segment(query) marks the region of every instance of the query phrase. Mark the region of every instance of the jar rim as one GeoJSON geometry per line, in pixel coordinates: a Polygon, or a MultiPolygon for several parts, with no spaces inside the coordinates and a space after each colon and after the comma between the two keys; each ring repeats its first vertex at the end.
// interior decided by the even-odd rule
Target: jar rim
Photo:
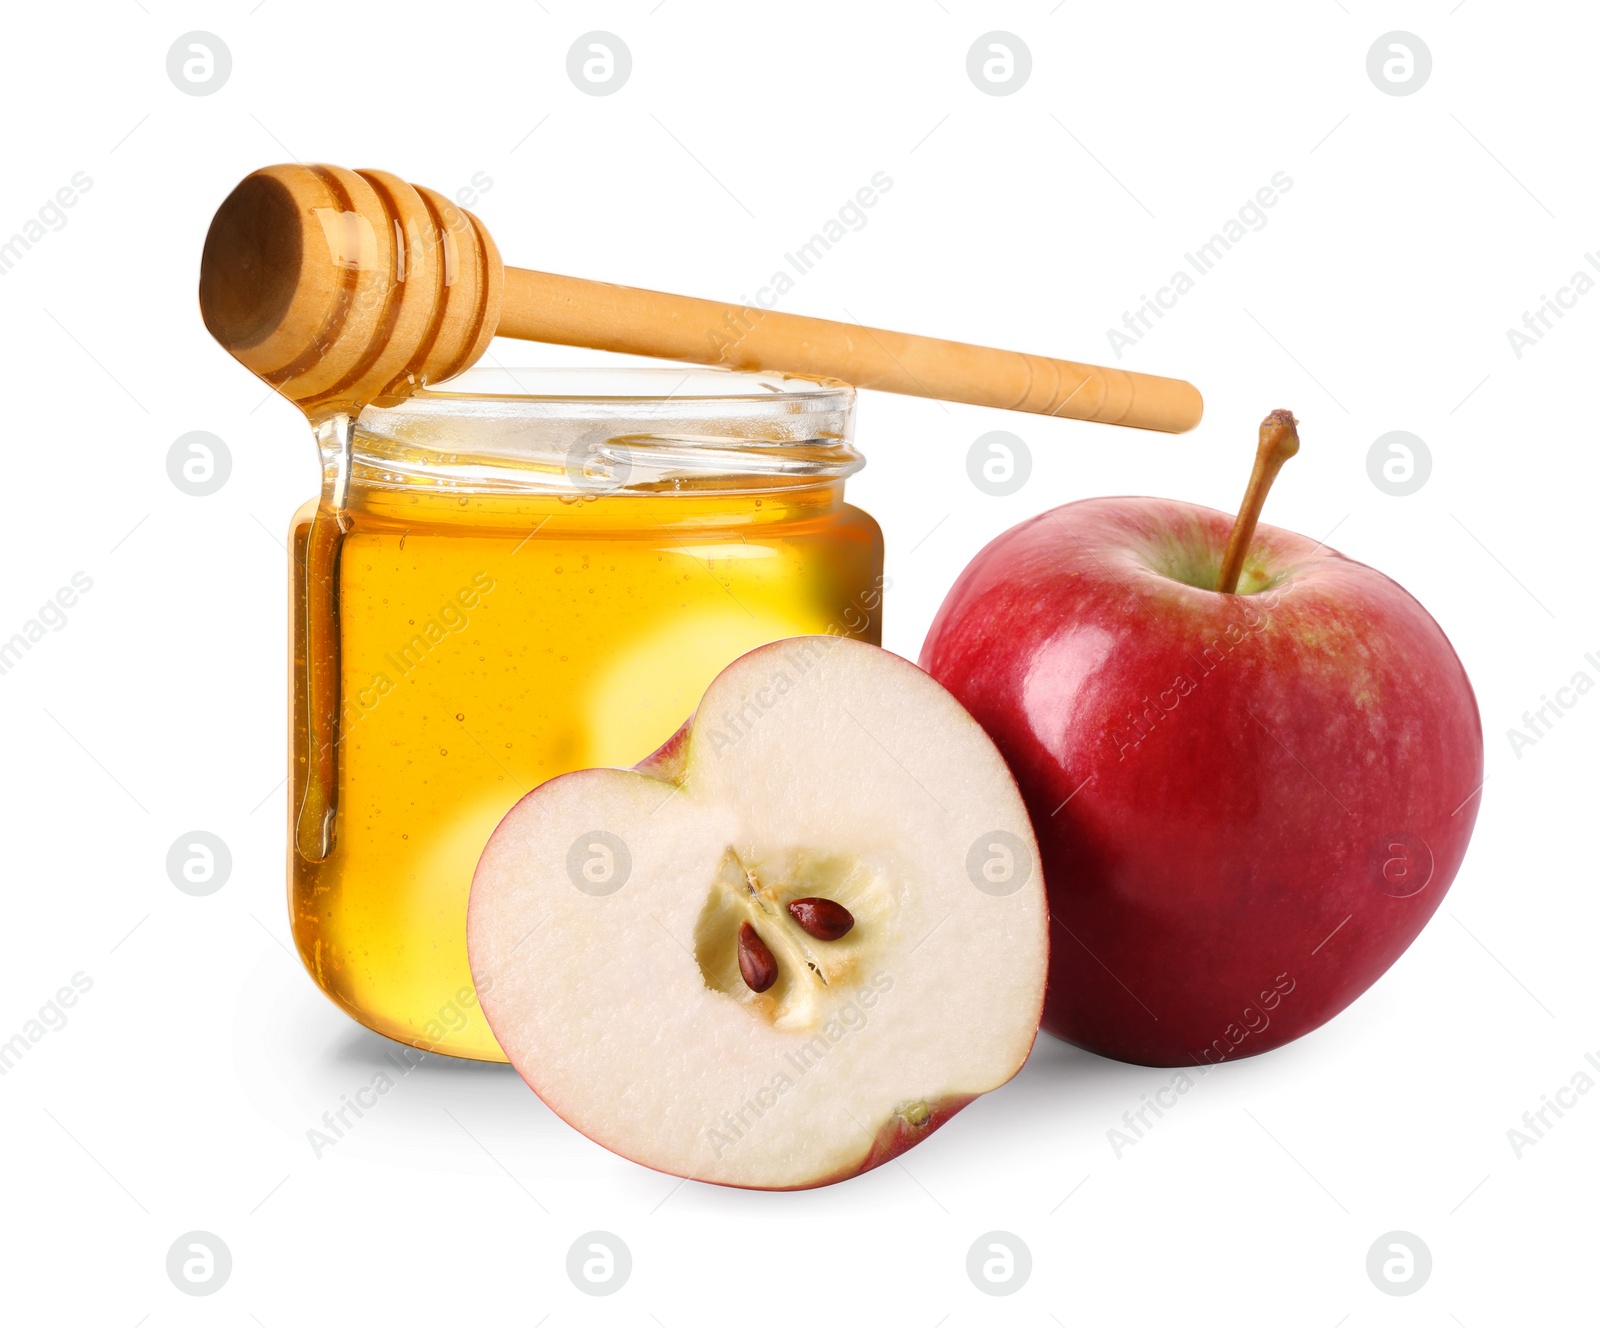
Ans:
{"type": "Polygon", "coordinates": [[[656,364],[619,366],[523,366],[479,363],[451,379],[419,390],[408,401],[424,405],[469,399],[483,399],[557,403],[607,401],[645,402],[708,401],[755,404],[767,403],[776,398],[815,407],[852,406],[856,388],[840,379],[770,371],[741,371],[722,367],[656,364]]]}
{"type": "Polygon", "coordinates": [[[865,465],[852,443],[855,388],[838,380],[772,372],[751,373],[696,366],[537,368],[478,366],[390,407],[367,406],[356,421],[352,480],[367,487],[442,488],[461,493],[551,492],[592,496],[612,492],[644,493],[710,489],[751,493],[837,482],[865,465]]]}

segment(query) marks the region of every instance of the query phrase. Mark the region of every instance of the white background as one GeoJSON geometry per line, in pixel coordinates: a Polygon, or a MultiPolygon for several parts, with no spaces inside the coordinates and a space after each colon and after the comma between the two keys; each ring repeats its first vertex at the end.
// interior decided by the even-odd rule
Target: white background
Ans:
{"type": "MultiPolygon", "coordinates": [[[[94,986],[0,1081],[6,1319],[84,1324],[603,1323],[963,1323],[1493,1324],[1593,1321],[1600,1092],[1516,1157],[1506,1133],[1597,1054],[1594,698],[1518,758],[1506,732],[1600,651],[1593,592],[1598,294],[1586,297],[1519,359],[1505,333],[1600,248],[1594,145],[1597,14],[1578,5],[1330,0],[1216,6],[1017,2],[365,4],[108,0],[99,5],[8,4],[0,69],[6,135],[0,237],[20,228],[79,170],[93,187],[0,281],[6,462],[0,636],[9,636],[79,570],[94,587],[1,682],[6,833],[0,1039],[17,1032],[78,971],[94,986]],[[1294,408],[1305,443],[1272,497],[1268,517],[1387,571],[1436,614],[1470,670],[1484,715],[1488,779],[1467,863],[1433,923],[1385,979],[1330,1025],[1290,1047],[1213,1072],[1119,1159],[1106,1133],[1172,1074],[1109,1062],[1043,1038],[1023,1073],[896,1164],[820,1192],[763,1195],[680,1183],[614,1157],[557,1121],[508,1069],[429,1059],[319,1160],[305,1132],[375,1074],[385,1047],[319,996],[289,950],[283,881],[286,520],[316,481],[304,424],[210,341],[194,307],[198,256],[211,211],[249,169],[288,157],[385,168],[448,193],[488,175],[476,206],[510,263],[716,297],[746,297],[878,170],[894,187],[782,304],[786,309],[1107,362],[1107,332],[1279,170],[1294,188],[1120,363],[1191,378],[1207,396],[1202,428],[1176,439],[868,394],[857,436],[871,463],[850,492],[885,528],[891,577],[885,644],[913,658],[945,588],[988,538],[1043,508],[1097,493],[1150,493],[1233,507],[1266,409],[1294,408]],[[1364,1271],[1369,1245],[1396,1228],[1421,1236],[1434,1255],[1429,1283],[1405,1299],[1380,1295],[1364,1271]],[[573,1238],[599,1228],[627,1241],[634,1273],[613,1297],[580,1296],[563,1267],[573,1238]],[[1019,494],[992,499],[967,479],[966,449],[996,427],[1024,438],[1035,469],[1019,494]],[[196,1228],[227,1242],[232,1278],[210,1299],[181,1296],[164,1272],[167,1247],[196,1228]],[[167,880],[168,845],[197,827],[222,836],[234,858],[226,888],[192,899],[167,880]],[[998,1228],[1029,1244],[1032,1279],[1005,1300],[979,1294],[964,1269],[972,1240],[998,1228]],[[992,28],[1014,32],[1032,51],[1031,79],[1011,96],[984,96],[966,74],[967,48],[992,28]],[[614,96],[581,95],[565,73],[568,46],[594,28],[625,40],[634,71],[614,96]],[[187,497],[166,476],[167,448],[191,429],[222,436],[234,470],[213,497],[187,497]],[[1368,447],[1396,428],[1424,438],[1434,469],[1420,493],[1392,498],[1368,479],[1368,447]],[[1413,96],[1385,96],[1365,72],[1373,40],[1397,28],[1423,38],[1434,70],[1413,96]],[[195,28],[223,38],[233,72],[212,96],[186,96],[167,78],[167,48],[195,28]]],[[[500,359],[529,365],[600,358],[497,343],[500,359]]]]}

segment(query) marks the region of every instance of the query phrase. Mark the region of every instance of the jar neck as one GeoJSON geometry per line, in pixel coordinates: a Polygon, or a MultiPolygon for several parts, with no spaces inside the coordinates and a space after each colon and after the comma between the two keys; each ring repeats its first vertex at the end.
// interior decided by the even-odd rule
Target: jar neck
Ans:
{"type": "Polygon", "coordinates": [[[563,533],[591,535],[609,531],[738,529],[831,520],[845,506],[843,479],[756,493],[734,489],[699,488],[642,492],[626,491],[572,495],[538,492],[471,494],[434,489],[364,483],[358,475],[348,488],[343,517],[348,526],[366,531],[389,530],[435,531],[480,536],[529,533],[538,530],[553,536],[563,533]]]}
{"type": "Polygon", "coordinates": [[[762,494],[839,482],[865,464],[851,444],[854,392],[847,385],[791,376],[657,368],[595,374],[522,372],[510,376],[527,395],[482,393],[479,369],[457,380],[466,390],[420,392],[393,408],[368,407],[356,421],[350,459],[352,484],[407,489],[435,489],[474,497],[542,493],[573,501],[624,493],[698,492],[762,494]],[[621,395],[594,394],[584,388],[617,390],[621,395]],[[574,394],[540,394],[557,387],[574,394]]]}

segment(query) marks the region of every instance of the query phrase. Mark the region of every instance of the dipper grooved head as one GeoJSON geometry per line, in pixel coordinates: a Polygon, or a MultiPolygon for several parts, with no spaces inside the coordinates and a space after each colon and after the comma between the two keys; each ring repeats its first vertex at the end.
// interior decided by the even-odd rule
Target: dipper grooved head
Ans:
{"type": "Polygon", "coordinates": [[[207,330],[240,362],[303,409],[314,420],[402,399],[421,386],[452,377],[478,360],[498,326],[503,292],[503,266],[493,241],[479,220],[434,192],[380,171],[353,171],[323,165],[281,165],[260,169],[241,182],[219,209],[207,234],[198,295],[207,330]]]}

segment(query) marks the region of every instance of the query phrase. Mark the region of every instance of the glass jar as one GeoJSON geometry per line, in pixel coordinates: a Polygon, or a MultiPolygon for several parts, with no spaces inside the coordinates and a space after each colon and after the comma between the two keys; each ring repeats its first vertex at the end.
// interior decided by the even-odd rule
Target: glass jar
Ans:
{"type": "Polygon", "coordinates": [[[370,1029],[429,1051],[485,1060],[504,1059],[476,1003],[465,950],[465,907],[479,852],[501,817],[535,784],[573,768],[634,764],[672,736],[718,671],[746,650],[786,636],[830,632],[880,642],[883,546],[876,522],[844,501],[844,479],[864,463],[851,444],[854,390],[831,380],[651,367],[620,370],[475,370],[399,405],[325,423],[318,429],[324,491],[295,515],[292,528],[292,778],[289,893],[293,933],[305,967],[332,1001],[370,1029]]]}

